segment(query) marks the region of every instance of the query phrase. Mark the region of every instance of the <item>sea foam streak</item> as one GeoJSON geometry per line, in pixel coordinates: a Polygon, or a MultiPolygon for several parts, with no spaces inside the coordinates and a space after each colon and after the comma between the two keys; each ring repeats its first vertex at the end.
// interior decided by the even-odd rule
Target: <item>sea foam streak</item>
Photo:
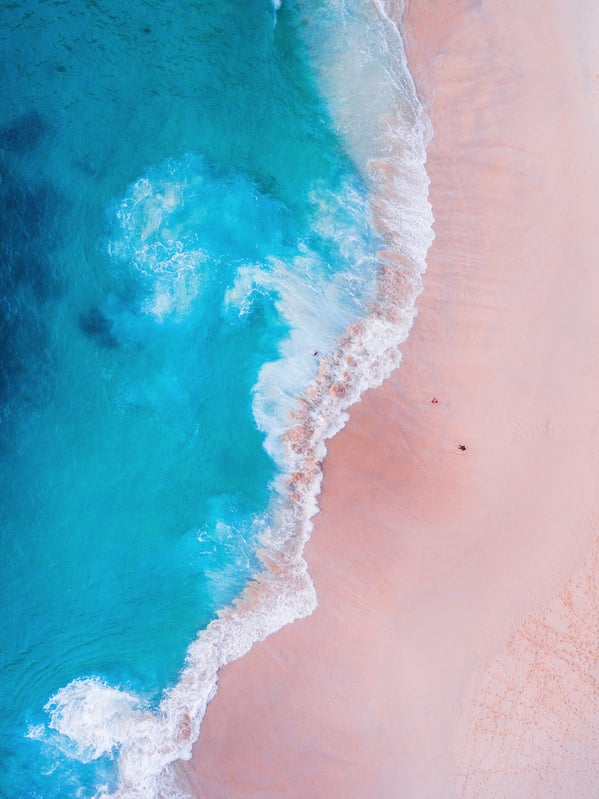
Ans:
{"type": "MultiPolygon", "coordinates": [[[[261,539],[263,568],[233,605],[226,607],[189,647],[185,666],[176,685],[165,692],[157,712],[150,711],[130,695],[95,680],[73,682],[57,693],[47,705],[51,727],[76,742],[82,756],[114,752],[118,757],[119,783],[115,796],[125,799],[178,795],[172,761],[190,757],[206,707],[215,692],[219,667],[245,654],[255,642],[314,610],[318,601],[302,554],[316,512],[326,440],[345,424],[348,409],[366,389],[379,385],[400,363],[399,345],[411,329],[427,251],[432,239],[432,214],[427,200],[428,180],[424,166],[429,129],[408,71],[401,38],[381,3],[348,3],[306,17],[316,65],[339,128],[345,133],[351,154],[371,182],[371,208],[384,243],[378,255],[378,280],[373,292],[368,276],[374,266],[364,245],[363,227],[356,220],[365,213],[351,185],[336,199],[314,191],[314,224],[328,226],[328,235],[339,235],[347,245],[348,270],[314,290],[312,262],[316,254],[300,247],[292,263],[266,257],[260,262],[239,267],[226,296],[226,304],[241,314],[256,290],[274,291],[291,331],[282,346],[280,360],[263,366],[255,389],[254,406],[256,421],[267,435],[267,446],[281,471],[261,539]],[[102,708],[97,726],[89,722],[92,707],[102,708]],[[351,56],[351,73],[344,67],[344,54],[351,56]],[[350,302],[352,285],[362,298],[350,302]],[[358,134],[368,122],[368,136],[358,134]],[[378,91],[372,92],[374,74],[378,91]]],[[[153,314],[185,311],[177,290],[166,289],[166,301],[146,307],[153,314]]],[[[185,298],[201,289],[199,283],[188,281],[188,263],[183,264],[185,298]]],[[[166,198],[156,214],[161,215],[170,207],[166,198]]]]}

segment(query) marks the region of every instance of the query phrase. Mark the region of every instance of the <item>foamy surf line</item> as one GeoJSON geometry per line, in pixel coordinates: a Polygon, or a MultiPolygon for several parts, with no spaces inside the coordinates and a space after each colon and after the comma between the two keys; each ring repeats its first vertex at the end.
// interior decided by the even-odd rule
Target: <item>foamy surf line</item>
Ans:
{"type": "MultiPolygon", "coordinates": [[[[189,647],[180,680],[164,694],[157,711],[149,710],[139,698],[94,679],[78,680],[58,692],[49,703],[50,727],[63,735],[74,757],[85,760],[112,753],[118,758],[119,785],[115,794],[100,786],[97,796],[125,799],[180,796],[171,763],[190,758],[208,702],[216,692],[219,669],[288,623],[313,613],[318,601],[303,555],[317,508],[327,441],[345,425],[349,408],[369,389],[380,385],[401,362],[399,348],[413,325],[416,299],[421,290],[427,252],[432,240],[432,220],[425,163],[430,128],[409,73],[400,33],[382,3],[349,3],[306,21],[315,64],[336,123],[346,138],[348,150],[367,178],[371,192],[370,213],[385,246],[378,252],[376,285],[364,315],[347,326],[344,333],[332,343],[323,342],[319,362],[306,349],[304,309],[294,305],[295,289],[285,294],[285,280],[274,287],[280,291],[282,311],[291,323],[291,334],[283,345],[280,360],[262,367],[255,390],[254,413],[258,426],[266,433],[266,446],[279,467],[279,477],[261,540],[260,558],[264,566],[232,605],[223,609],[189,647]],[[372,91],[373,74],[377,79],[377,91],[372,91]],[[319,46],[325,37],[328,47],[319,46]]],[[[272,280],[260,269],[240,274],[229,300],[239,303],[258,282],[272,280]]],[[[320,312],[328,310],[326,295],[320,312]]]]}

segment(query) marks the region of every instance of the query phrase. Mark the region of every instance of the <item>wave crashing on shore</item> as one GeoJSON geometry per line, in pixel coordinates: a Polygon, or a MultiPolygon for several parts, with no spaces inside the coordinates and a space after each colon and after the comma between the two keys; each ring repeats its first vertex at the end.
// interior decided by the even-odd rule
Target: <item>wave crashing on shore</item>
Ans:
{"type": "Polygon", "coordinates": [[[132,799],[178,795],[173,762],[190,757],[207,705],[216,690],[219,669],[286,624],[313,612],[318,601],[302,554],[317,507],[327,440],[345,425],[348,409],[368,389],[379,385],[400,363],[399,347],[412,325],[433,229],[425,161],[430,129],[407,68],[397,16],[391,20],[383,4],[354,0],[333,3],[326,9],[290,1],[273,4],[277,31],[287,17],[301,34],[297,44],[308,58],[336,130],[357,172],[346,169],[333,180],[313,179],[300,213],[257,174],[234,165],[216,168],[213,160],[189,150],[139,174],[110,212],[109,255],[113,282],[100,303],[80,318],[80,328],[106,357],[137,357],[137,385],[123,399],[127,414],[151,413],[153,426],[159,426],[164,407],[179,417],[182,448],[190,431],[200,435],[189,409],[203,400],[190,375],[205,363],[189,354],[199,340],[211,354],[205,365],[207,380],[239,367],[226,344],[252,338],[262,343],[249,353],[254,367],[249,408],[274,466],[263,511],[258,500],[237,512],[242,500],[230,500],[231,516],[223,519],[220,503],[210,496],[212,514],[208,532],[192,531],[193,540],[232,541],[241,535],[244,543],[228,543],[235,573],[226,590],[251,578],[232,603],[216,576],[211,587],[213,601],[224,605],[187,648],[184,669],[157,702],[101,676],[78,677],[54,693],[46,704],[48,723],[30,725],[29,738],[84,764],[103,758],[117,762],[118,775],[95,788],[96,795],[132,799]],[[173,352],[181,356],[180,367],[171,366],[173,352]]]}

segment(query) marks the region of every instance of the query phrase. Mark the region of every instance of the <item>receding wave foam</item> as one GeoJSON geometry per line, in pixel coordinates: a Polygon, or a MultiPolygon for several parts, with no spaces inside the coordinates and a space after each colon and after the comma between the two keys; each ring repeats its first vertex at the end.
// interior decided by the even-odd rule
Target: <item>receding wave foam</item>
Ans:
{"type": "MultiPolygon", "coordinates": [[[[244,316],[259,293],[271,293],[290,330],[282,344],[279,359],[263,366],[254,390],[254,414],[281,472],[263,525],[260,556],[264,566],[233,605],[226,607],[189,647],[185,666],[176,685],[165,692],[158,708],[150,711],[138,698],[96,680],[78,680],[61,690],[49,703],[52,730],[74,742],[74,756],[117,755],[119,782],[115,797],[126,799],[178,796],[174,760],[190,758],[206,707],[216,690],[219,667],[244,654],[258,641],[315,609],[317,600],[302,552],[316,513],[326,441],[345,424],[348,408],[369,388],[379,385],[400,363],[399,345],[406,339],[415,315],[414,302],[421,289],[426,254],[432,240],[432,215],[428,200],[428,180],[424,166],[429,127],[408,72],[401,37],[381,5],[346,1],[318,14],[318,21],[306,27],[332,111],[354,157],[370,184],[370,207],[381,242],[376,257],[372,256],[373,238],[367,223],[369,210],[356,186],[346,184],[336,196],[315,186],[312,203],[314,236],[333,244],[346,260],[334,276],[326,272],[326,248],[316,248],[312,240],[299,240],[291,251],[270,246],[259,258],[237,260],[223,299],[223,314],[244,316]],[[359,53],[350,84],[337,66],[346,52],[359,53]],[[365,119],[371,119],[368,139],[354,133],[365,119]],[[371,86],[374,75],[381,91],[359,92],[359,86],[371,86]],[[320,46],[326,36],[329,47],[320,46]]],[[[186,313],[201,292],[201,271],[212,257],[200,243],[193,265],[168,267],[166,278],[143,253],[142,272],[152,280],[146,311],[160,319],[166,313],[186,313]],[[179,279],[183,279],[185,302],[179,301],[179,279]]],[[[171,246],[160,230],[177,205],[177,189],[170,193],[142,195],[156,211],[142,235],[126,245],[135,258],[154,238],[159,262],[171,263],[171,246]]],[[[182,241],[180,230],[171,241],[182,241]]]]}
{"type": "MultiPolygon", "coordinates": [[[[253,412],[258,426],[266,435],[265,447],[285,475],[289,471],[288,450],[284,437],[297,410],[297,401],[316,377],[319,363],[336,349],[339,337],[349,324],[362,316],[376,296],[377,240],[368,222],[368,207],[363,193],[347,180],[339,193],[316,188],[311,194],[311,230],[321,244],[325,242],[334,249],[336,262],[341,264],[334,273],[329,273],[325,254],[301,241],[296,254],[287,261],[271,258],[267,268],[253,266],[239,268],[234,284],[226,297],[227,303],[237,306],[243,313],[255,290],[267,291],[277,297],[275,303],[280,315],[289,323],[290,333],[281,343],[279,360],[265,364],[262,368],[254,392],[253,412]]],[[[285,490],[279,485],[279,494],[285,490]]]]}
{"type": "Polygon", "coordinates": [[[187,315],[211,283],[226,280],[230,271],[239,264],[254,259],[261,263],[271,252],[280,250],[283,238],[289,236],[289,221],[282,205],[260,191],[250,179],[239,173],[225,173],[212,168],[202,156],[191,153],[180,159],[171,159],[135,182],[115,210],[117,234],[110,242],[109,251],[116,263],[133,267],[142,291],[141,310],[158,321],[187,315]]]}
{"type": "Polygon", "coordinates": [[[86,679],[74,682],[54,695],[45,708],[50,716],[50,729],[56,730],[63,738],[69,755],[83,762],[88,762],[115,751],[128,736],[128,729],[138,718],[141,706],[139,698],[132,694],[103,684],[98,679],[86,679]]]}

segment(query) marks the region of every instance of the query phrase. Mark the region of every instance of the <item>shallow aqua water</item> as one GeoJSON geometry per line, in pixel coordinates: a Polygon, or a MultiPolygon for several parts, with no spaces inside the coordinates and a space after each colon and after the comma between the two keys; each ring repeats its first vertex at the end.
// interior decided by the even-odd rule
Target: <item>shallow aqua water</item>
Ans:
{"type": "MultiPolygon", "coordinates": [[[[354,253],[342,252],[338,232],[346,224],[366,252],[372,243],[362,208],[360,183],[334,134],[296,35],[292,13],[283,7],[276,18],[270,0],[195,2],[38,1],[4,3],[0,9],[1,81],[0,180],[0,401],[1,671],[0,797],[92,796],[99,784],[114,785],[113,755],[88,760],[48,726],[44,706],[58,689],[73,680],[91,676],[141,695],[150,705],[175,680],[193,635],[236,595],[255,569],[254,541],[268,507],[276,466],[266,452],[251,406],[262,363],[275,360],[294,320],[283,312],[279,264],[305,271],[311,287],[346,269],[354,253]],[[349,211],[342,202],[348,185],[353,189],[349,211]]],[[[306,351],[344,327],[343,318],[306,332],[306,351]]],[[[361,284],[348,300],[351,312],[359,313],[361,284]]]]}

